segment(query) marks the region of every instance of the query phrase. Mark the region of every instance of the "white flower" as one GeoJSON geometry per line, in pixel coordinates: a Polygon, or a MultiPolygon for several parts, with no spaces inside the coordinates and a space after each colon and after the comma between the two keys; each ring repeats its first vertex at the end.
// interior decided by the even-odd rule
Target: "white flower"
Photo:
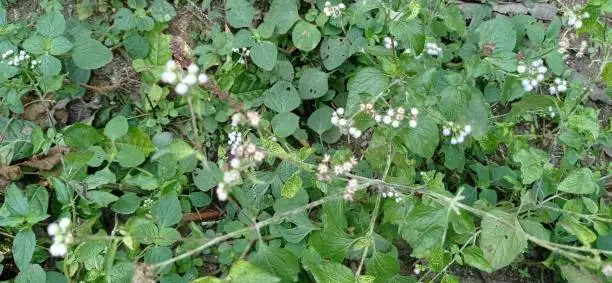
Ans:
{"type": "Polygon", "coordinates": [[[362,131],[360,130],[356,130],[354,134],[353,135],[354,138],[358,138],[361,137],[362,133],[362,131]]]}
{"type": "Polygon", "coordinates": [[[451,138],[451,139],[450,143],[454,145],[458,143],[456,138],[451,138]]]}
{"type": "Polygon", "coordinates": [[[398,128],[400,125],[400,121],[396,120],[393,120],[391,124],[393,128],[398,128]]]}
{"type": "Polygon", "coordinates": [[[166,69],[167,71],[171,71],[175,69],[176,68],[176,64],[175,61],[171,60],[169,60],[166,64],[166,69]]]}
{"type": "Polygon", "coordinates": [[[536,76],[536,80],[538,81],[542,81],[544,79],[544,75],[543,74],[539,74],[536,76]]]}
{"type": "Polygon", "coordinates": [[[326,6],[323,10],[325,15],[329,17],[330,15],[331,17],[331,8],[326,6]]]}
{"type": "Polygon", "coordinates": [[[341,126],[346,126],[347,124],[347,120],[343,118],[341,118],[340,120],[339,118],[338,125],[341,126]]]}
{"type": "Polygon", "coordinates": [[[47,231],[50,236],[54,236],[57,235],[60,229],[59,225],[56,223],[52,223],[47,227],[47,231]]]}
{"type": "Polygon", "coordinates": [[[339,121],[339,117],[334,115],[331,118],[331,122],[333,125],[337,125],[339,121]]]}
{"type": "Polygon", "coordinates": [[[338,108],[337,110],[336,108],[336,113],[339,115],[343,115],[344,113],[344,109],[342,108],[338,108]]]}
{"type": "Polygon", "coordinates": [[[530,83],[533,87],[538,86],[539,82],[536,80],[531,80],[530,83]]]}
{"type": "Polygon", "coordinates": [[[199,72],[199,67],[197,65],[193,64],[192,64],[188,66],[188,73],[191,74],[195,75],[196,74],[199,72]]]}
{"type": "Polygon", "coordinates": [[[554,79],[554,83],[558,85],[559,84],[561,84],[561,79],[557,77],[557,78],[554,79]]]}
{"type": "Polygon", "coordinates": [[[68,230],[69,226],[70,228],[71,220],[68,218],[62,218],[59,222],[59,227],[64,231],[68,230]]]}
{"type": "Polygon", "coordinates": [[[238,59],[237,63],[240,64],[244,65],[246,63],[245,59],[241,57],[241,58],[238,59]]]}
{"type": "Polygon", "coordinates": [[[419,110],[418,109],[413,107],[412,109],[411,107],[411,114],[415,116],[419,114],[419,110]]]}
{"type": "Polygon", "coordinates": [[[206,74],[203,73],[198,76],[198,80],[200,84],[206,84],[208,82],[209,78],[206,74]]]}
{"type": "Polygon", "coordinates": [[[544,66],[539,66],[537,69],[538,73],[543,74],[547,72],[547,68],[544,66]]]}
{"type": "Polygon", "coordinates": [[[388,125],[392,123],[392,118],[389,116],[384,116],[383,121],[383,123],[388,125]]]}
{"type": "Polygon", "coordinates": [[[258,127],[259,126],[260,118],[259,114],[256,112],[252,111],[248,111],[246,114],[248,120],[250,125],[254,127],[258,127]]]}
{"type": "Polygon", "coordinates": [[[228,195],[224,188],[220,186],[218,186],[216,190],[216,192],[217,196],[220,201],[226,201],[228,199],[228,195]]]}
{"type": "Polygon", "coordinates": [[[57,243],[54,243],[50,246],[49,251],[52,256],[59,257],[64,257],[67,253],[67,247],[65,244],[59,243],[55,242],[57,243]]]}
{"type": "Polygon", "coordinates": [[[563,84],[562,84],[558,86],[557,89],[559,92],[565,92],[567,90],[567,86],[563,84]]]}
{"type": "Polygon", "coordinates": [[[581,20],[577,20],[574,25],[575,28],[578,29],[582,27],[583,23],[581,20]]]}
{"type": "Polygon", "coordinates": [[[198,82],[198,78],[193,74],[188,74],[183,80],[182,82],[185,83],[190,86],[194,85],[198,82]]]}
{"type": "Polygon", "coordinates": [[[464,131],[466,134],[470,134],[472,130],[472,129],[471,125],[467,125],[464,127],[464,131]]]}
{"type": "Polygon", "coordinates": [[[538,67],[542,65],[543,63],[544,62],[540,59],[536,60],[535,59],[532,63],[533,67],[538,67]]]}
{"type": "Polygon", "coordinates": [[[179,95],[185,95],[189,89],[188,85],[184,83],[179,83],[175,88],[175,92],[179,95]]]}
{"type": "Polygon", "coordinates": [[[224,182],[230,184],[239,180],[240,176],[240,175],[239,171],[235,170],[231,170],[224,173],[224,182]]]}
{"type": "Polygon", "coordinates": [[[456,143],[463,143],[464,141],[464,137],[463,135],[459,135],[461,136],[457,137],[456,141],[458,142],[456,143]]]}
{"type": "Polygon", "coordinates": [[[526,70],[526,66],[524,65],[519,65],[517,68],[517,72],[520,74],[524,73],[526,70]]]}
{"type": "Polygon", "coordinates": [[[443,128],[442,134],[445,136],[450,136],[451,132],[452,131],[448,128],[443,128]]]}
{"type": "Polygon", "coordinates": [[[602,272],[605,276],[610,277],[612,276],[612,264],[608,263],[602,267],[602,272]]]}
{"type": "Polygon", "coordinates": [[[239,168],[241,163],[239,159],[237,158],[233,158],[230,162],[230,166],[233,168],[239,168]]]}
{"type": "Polygon", "coordinates": [[[253,156],[253,157],[257,162],[261,162],[265,158],[265,154],[261,151],[256,151],[253,156]]]}
{"type": "Polygon", "coordinates": [[[415,120],[410,120],[409,125],[411,128],[416,128],[417,126],[417,121],[415,120]]]}
{"type": "Polygon", "coordinates": [[[337,6],[342,10],[344,10],[346,8],[345,4],[341,3],[337,6]]]}
{"type": "MultiPolygon", "coordinates": [[[[175,82],[176,82],[177,76],[176,74],[177,73],[165,71],[167,72],[163,72],[161,76],[161,80],[165,83],[172,84],[175,82]]],[[[32,64],[35,65],[37,61],[33,61],[32,64]]]]}
{"type": "Polygon", "coordinates": [[[325,4],[325,6],[331,6],[331,2],[330,1],[326,1],[325,4]]]}
{"type": "Polygon", "coordinates": [[[379,123],[381,122],[382,118],[382,116],[378,114],[376,116],[375,114],[374,120],[379,123]]]}
{"type": "Polygon", "coordinates": [[[557,88],[554,86],[550,86],[549,88],[549,92],[552,96],[553,95],[557,93],[557,88]]]}

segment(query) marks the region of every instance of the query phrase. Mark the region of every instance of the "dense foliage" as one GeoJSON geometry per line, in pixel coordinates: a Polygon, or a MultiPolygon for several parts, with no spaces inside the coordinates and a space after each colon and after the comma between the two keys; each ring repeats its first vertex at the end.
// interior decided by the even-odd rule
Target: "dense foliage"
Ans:
{"type": "Polygon", "coordinates": [[[519,269],[528,261],[549,272],[550,280],[577,282],[605,282],[612,276],[612,210],[608,197],[612,132],[600,105],[589,101],[589,95],[612,84],[609,18],[612,7],[610,1],[592,0],[583,6],[550,5],[555,12],[543,21],[526,14],[500,15],[488,4],[455,4],[444,1],[392,0],[236,0],[214,1],[118,0],[76,1],[45,0],[0,2],[0,231],[0,281],[15,278],[15,282],[458,282],[457,269],[472,268],[488,273],[505,268],[519,269]],[[15,16],[11,9],[22,9],[28,2],[38,4],[24,15],[15,16]],[[586,64],[582,70],[568,67],[567,62],[586,64]],[[115,68],[125,61],[127,70],[115,68]]]}

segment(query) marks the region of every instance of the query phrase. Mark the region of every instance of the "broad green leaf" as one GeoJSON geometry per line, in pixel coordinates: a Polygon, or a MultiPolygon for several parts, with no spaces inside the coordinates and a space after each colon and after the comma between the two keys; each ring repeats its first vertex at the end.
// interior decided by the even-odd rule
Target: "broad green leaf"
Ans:
{"type": "Polygon", "coordinates": [[[350,55],[350,45],[345,38],[326,38],[323,42],[320,47],[320,54],[324,65],[326,69],[330,70],[334,69],[338,67],[347,60],[350,55]]]}
{"type": "Polygon", "coordinates": [[[493,55],[505,52],[512,52],[516,43],[516,32],[514,31],[512,23],[506,18],[499,17],[494,19],[483,22],[477,29],[479,36],[479,48],[481,48],[485,45],[494,45],[493,55]]]}
{"type": "Polygon", "coordinates": [[[303,21],[299,21],[294,27],[292,33],[292,40],[294,45],[299,49],[303,51],[312,51],[319,43],[321,39],[321,33],[317,27],[307,22],[303,21]]]}
{"type": "Polygon", "coordinates": [[[143,153],[144,153],[145,157],[149,155],[158,149],[155,146],[148,135],[140,129],[136,127],[129,127],[127,134],[115,141],[115,146],[116,144],[120,150],[124,146],[132,146],[136,148],[143,153]]]}
{"type": "Polygon", "coordinates": [[[490,263],[493,270],[497,270],[510,264],[527,248],[527,238],[521,227],[518,223],[516,216],[496,209],[488,212],[483,218],[481,225],[481,235],[479,245],[484,253],[484,258],[490,263]]]}
{"type": "Polygon", "coordinates": [[[299,19],[298,8],[298,2],[293,0],[273,0],[271,4],[268,13],[265,15],[264,20],[265,22],[270,23],[274,25],[276,34],[286,34],[291,28],[295,22],[299,19]]]}
{"type": "Polygon", "coordinates": [[[538,222],[534,220],[530,219],[522,219],[518,221],[525,232],[526,233],[544,241],[549,241],[550,239],[550,231],[549,231],[545,228],[538,222]]]}
{"type": "Polygon", "coordinates": [[[307,126],[320,135],[334,126],[331,122],[331,119],[333,111],[330,107],[322,106],[311,114],[307,121],[307,126]]]}
{"type": "Polygon", "coordinates": [[[46,276],[45,272],[41,266],[37,264],[31,264],[19,273],[15,279],[14,283],[39,283],[46,282],[46,276]]]}
{"type": "Polygon", "coordinates": [[[351,283],[357,282],[355,276],[351,270],[347,267],[339,263],[326,263],[309,267],[310,271],[313,275],[317,283],[318,282],[351,283]]]}
{"type": "Polygon", "coordinates": [[[127,2],[129,7],[130,7],[134,9],[145,9],[147,6],[147,1],[145,0],[128,0],[127,2]]]}
{"type": "Polygon", "coordinates": [[[149,51],[149,43],[147,39],[140,35],[134,35],[127,37],[123,40],[123,44],[130,58],[136,59],[140,59],[144,58],[148,55],[149,51]]]}
{"type": "Polygon", "coordinates": [[[358,71],[356,75],[349,80],[347,88],[350,94],[354,94],[365,93],[374,96],[381,94],[382,92],[386,90],[389,84],[389,78],[384,75],[379,69],[371,67],[367,67],[358,71]]]}
{"type": "Polygon", "coordinates": [[[128,124],[127,119],[123,116],[117,116],[109,121],[106,125],[104,129],[104,135],[108,137],[112,141],[114,141],[123,136],[127,134],[129,125],[128,124]]]}
{"type": "Polygon", "coordinates": [[[419,156],[426,158],[430,158],[432,157],[439,142],[439,132],[436,124],[429,116],[419,115],[417,119],[417,128],[406,128],[402,130],[403,134],[402,135],[404,143],[409,150],[419,156]]]}
{"type": "Polygon", "coordinates": [[[537,180],[541,178],[545,170],[546,170],[551,166],[548,162],[548,155],[542,150],[531,147],[527,149],[523,149],[516,153],[512,157],[513,161],[521,164],[522,180],[523,184],[530,184],[537,180]]]}
{"type": "Polygon", "coordinates": [[[329,89],[328,84],[328,80],[329,76],[328,74],[317,69],[311,68],[307,68],[302,71],[302,75],[299,80],[298,85],[298,89],[301,99],[305,100],[318,98],[325,95],[329,89]]]}
{"type": "Polygon", "coordinates": [[[92,190],[97,188],[103,185],[108,184],[116,183],[116,177],[114,173],[108,168],[104,168],[104,169],[98,171],[92,175],[90,175],[84,180],[88,190],[92,190]]]}
{"type": "Polygon", "coordinates": [[[465,28],[465,19],[461,10],[458,5],[450,5],[444,9],[444,21],[447,27],[451,30],[456,32],[460,35],[463,35],[465,28]]]}
{"type": "Polygon", "coordinates": [[[40,66],[39,68],[44,77],[51,77],[60,73],[62,65],[61,64],[60,60],[55,57],[48,54],[46,54],[39,57],[40,62],[40,66]]]}
{"type": "Polygon", "coordinates": [[[111,51],[105,46],[101,43],[94,39],[88,38],[77,38],[75,42],[74,48],[72,50],[72,58],[76,66],[82,69],[88,70],[97,69],[102,67],[107,64],[112,60],[113,56],[111,51]]]}
{"type": "Polygon", "coordinates": [[[159,200],[154,203],[151,209],[151,213],[156,220],[160,227],[168,227],[179,223],[182,217],[182,213],[180,203],[176,196],[168,196],[159,200]]]}
{"type": "Polygon", "coordinates": [[[13,241],[12,249],[14,262],[21,271],[27,269],[32,258],[36,244],[36,237],[34,233],[31,228],[27,228],[18,232],[13,241]]]}
{"type": "Polygon", "coordinates": [[[297,91],[291,83],[284,81],[279,81],[271,88],[266,91],[264,95],[264,104],[271,109],[278,112],[288,112],[293,110],[299,106],[301,102],[299,95],[297,91]]]}
{"type": "Polygon", "coordinates": [[[88,192],[88,196],[89,200],[90,201],[96,204],[100,207],[106,207],[110,204],[119,199],[118,198],[118,197],[108,192],[95,190],[93,191],[88,192]]]}
{"type": "Polygon", "coordinates": [[[123,180],[125,183],[131,185],[139,187],[144,190],[150,191],[153,190],[157,189],[159,187],[159,183],[155,176],[150,175],[142,173],[143,174],[130,175],[126,176],[123,180]]]}
{"type": "Polygon", "coordinates": [[[115,212],[121,214],[130,214],[136,211],[137,208],[140,207],[141,199],[140,197],[133,193],[127,193],[122,196],[116,201],[112,204],[111,209],[115,212]]]}
{"type": "Polygon", "coordinates": [[[275,276],[255,266],[255,265],[244,260],[237,260],[232,266],[226,279],[230,279],[231,283],[264,283],[262,282],[271,283],[277,283],[282,281],[275,276]]]}
{"type": "Polygon", "coordinates": [[[278,52],[274,43],[267,41],[262,41],[257,44],[251,48],[250,53],[251,58],[254,64],[263,69],[267,71],[272,71],[276,63],[278,52]]]}
{"type": "Polygon", "coordinates": [[[399,274],[400,270],[400,264],[396,257],[389,254],[378,252],[374,252],[373,256],[368,259],[366,267],[366,274],[375,276],[376,282],[384,282],[395,275],[399,274]]]}
{"type": "Polygon", "coordinates": [[[134,24],[132,21],[133,14],[132,11],[126,8],[120,8],[114,15],[114,24],[115,28],[121,31],[122,30],[129,30],[133,28],[134,24]]]}
{"type": "Polygon", "coordinates": [[[445,239],[443,237],[448,224],[447,209],[443,207],[420,204],[410,211],[403,227],[402,236],[410,244],[413,249],[412,256],[417,257],[423,257],[433,248],[442,246],[445,239]]]}
{"type": "Polygon", "coordinates": [[[19,188],[15,184],[11,184],[7,191],[5,195],[4,203],[4,207],[6,207],[11,214],[18,216],[26,216],[29,210],[29,205],[27,199],[19,188]]]}
{"type": "Polygon", "coordinates": [[[66,24],[64,17],[58,10],[54,12],[48,13],[44,15],[39,18],[36,26],[36,30],[41,34],[48,37],[55,37],[60,35],[64,33],[66,24]]]}
{"type": "Polygon", "coordinates": [[[285,138],[293,134],[298,128],[299,121],[299,117],[295,114],[291,112],[283,112],[274,116],[271,122],[273,130],[275,135],[281,138],[285,138]]]}
{"type": "Polygon", "coordinates": [[[207,162],[208,166],[204,166],[202,169],[198,169],[194,172],[193,179],[195,185],[199,189],[205,192],[208,191],[215,186],[223,181],[223,173],[215,163],[211,162],[207,162]]]}
{"type": "Polygon", "coordinates": [[[301,270],[300,265],[298,262],[298,258],[290,251],[286,249],[274,247],[268,247],[262,244],[259,251],[253,256],[252,263],[258,267],[279,278],[284,282],[296,282],[298,279],[298,274],[301,270]]]}
{"type": "Polygon", "coordinates": [[[568,217],[564,217],[559,223],[561,227],[571,234],[577,237],[580,242],[586,246],[590,246],[597,238],[597,235],[590,229],[584,225],[580,223],[575,219],[568,217]]]}
{"type": "Polygon", "coordinates": [[[549,96],[533,95],[523,97],[519,102],[512,103],[512,107],[511,111],[506,114],[506,120],[510,121],[514,121],[530,111],[540,110],[539,109],[548,111],[548,107],[556,105],[553,97],[549,96]]]}
{"type": "Polygon", "coordinates": [[[281,194],[283,197],[288,199],[293,198],[302,187],[303,182],[300,176],[300,171],[296,171],[284,184],[282,189],[281,194]]]}
{"type": "Polygon", "coordinates": [[[83,263],[88,261],[94,258],[99,255],[104,251],[105,247],[104,242],[98,241],[94,241],[88,240],[90,241],[85,241],[78,246],[74,251],[74,257],[77,262],[83,263]]]}
{"type": "Polygon", "coordinates": [[[73,48],[73,44],[66,38],[62,36],[59,36],[52,39],[51,39],[49,51],[51,55],[59,56],[64,54],[71,50],[73,48]]]}
{"type": "Polygon", "coordinates": [[[604,282],[599,276],[595,274],[591,271],[583,267],[577,265],[573,265],[568,264],[560,266],[561,273],[566,280],[571,283],[600,283],[604,282]]]}
{"type": "Polygon", "coordinates": [[[245,0],[228,0],[225,4],[225,16],[227,21],[232,27],[237,28],[250,27],[255,14],[255,10],[251,4],[245,0]]]}
{"type": "Polygon", "coordinates": [[[168,22],[173,18],[176,16],[176,11],[174,7],[169,3],[165,0],[154,0],[152,4],[150,9],[151,11],[151,16],[158,22],[168,22]]]}
{"type": "Polygon", "coordinates": [[[464,262],[469,265],[480,270],[487,272],[493,272],[493,269],[488,261],[484,257],[483,251],[479,247],[475,246],[471,246],[464,249],[461,253],[463,257],[464,262]]]}
{"type": "Polygon", "coordinates": [[[51,44],[51,40],[48,38],[41,36],[37,34],[34,34],[29,37],[23,42],[22,47],[28,52],[36,55],[40,55],[46,53],[44,52],[50,51],[52,47],[51,44]]]}
{"type": "Polygon", "coordinates": [[[119,150],[114,159],[122,166],[128,168],[137,166],[141,164],[145,161],[145,157],[144,152],[140,151],[138,147],[131,145],[122,145],[119,150]]]}
{"type": "Polygon", "coordinates": [[[570,173],[558,186],[558,190],[560,191],[577,194],[590,194],[598,190],[598,184],[594,179],[591,170],[588,168],[580,168],[570,173]]]}

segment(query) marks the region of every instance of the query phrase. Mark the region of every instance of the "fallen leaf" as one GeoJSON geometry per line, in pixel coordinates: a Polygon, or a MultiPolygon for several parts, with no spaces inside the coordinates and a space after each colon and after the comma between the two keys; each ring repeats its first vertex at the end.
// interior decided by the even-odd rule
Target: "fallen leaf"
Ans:
{"type": "Polygon", "coordinates": [[[47,171],[50,170],[61,161],[62,155],[70,151],[70,148],[66,146],[55,146],[49,150],[47,154],[36,156],[31,159],[32,160],[25,161],[19,164],[20,165],[31,167],[41,170],[47,171]]]}

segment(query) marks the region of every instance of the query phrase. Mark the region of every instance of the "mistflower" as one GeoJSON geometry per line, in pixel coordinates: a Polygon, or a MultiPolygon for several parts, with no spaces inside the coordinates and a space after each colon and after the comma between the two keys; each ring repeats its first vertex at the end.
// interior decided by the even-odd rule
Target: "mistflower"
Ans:
{"type": "Polygon", "coordinates": [[[194,75],[198,73],[199,72],[199,68],[198,66],[194,64],[190,64],[187,69],[189,74],[194,74],[194,75]]]}
{"type": "Polygon", "coordinates": [[[573,27],[577,29],[581,28],[583,24],[582,19],[590,17],[590,14],[588,13],[584,13],[578,17],[573,11],[569,11],[565,13],[568,19],[567,20],[567,24],[568,26],[573,27]]]}
{"type": "Polygon", "coordinates": [[[437,44],[433,43],[426,43],[425,45],[425,49],[426,53],[432,56],[438,56],[442,54],[442,50],[437,44]]]}
{"type": "Polygon", "coordinates": [[[602,266],[602,272],[605,276],[610,277],[612,277],[612,265],[611,263],[607,263],[602,266]]]}
{"type": "Polygon", "coordinates": [[[345,190],[343,194],[343,198],[348,201],[350,201],[354,200],[354,195],[357,190],[358,190],[359,186],[359,184],[357,180],[355,179],[350,179],[347,183],[345,190]]]}
{"type": "Polygon", "coordinates": [[[246,114],[247,119],[249,123],[252,127],[258,127],[260,122],[260,115],[256,112],[252,111],[248,111],[246,114]]]}
{"type": "Polygon", "coordinates": [[[330,160],[330,156],[326,154],[318,165],[317,168],[317,172],[316,176],[318,180],[323,181],[330,181],[331,179],[329,165],[330,160]]]}
{"type": "Polygon", "coordinates": [[[226,189],[226,185],[223,183],[221,183],[217,185],[216,191],[217,197],[219,200],[220,201],[226,201],[228,198],[228,193],[226,189]]]}
{"type": "Polygon", "coordinates": [[[342,134],[348,134],[354,137],[354,138],[358,138],[362,136],[362,131],[352,126],[353,122],[354,121],[344,118],[343,117],[343,116],[345,112],[343,108],[338,108],[332,113],[331,122],[333,125],[338,126],[342,134]]]}
{"type": "Polygon", "coordinates": [[[324,14],[329,17],[335,18],[339,17],[346,8],[345,4],[341,3],[337,5],[332,5],[331,2],[327,1],[326,0],[325,5],[325,6],[323,10],[324,14]]]}
{"type": "Polygon", "coordinates": [[[184,95],[188,92],[189,88],[189,86],[187,84],[183,83],[179,83],[175,88],[175,92],[179,95],[184,95]]]}
{"type": "Polygon", "coordinates": [[[551,118],[554,118],[556,115],[554,111],[552,106],[549,106],[548,108],[549,114],[551,118]]]}
{"type": "Polygon", "coordinates": [[[223,182],[227,184],[231,184],[238,181],[240,178],[240,172],[236,170],[229,170],[231,171],[227,171],[224,173],[223,182]]]}
{"type": "Polygon", "coordinates": [[[397,192],[393,191],[386,191],[388,192],[383,191],[382,193],[382,197],[385,198],[395,198],[395,201],[399,203],[402,199],[401,195],[397,192]]]}
{"type": "MultiPolygon", "coordinates": [[[[2,54],[2,61],[7,61],[6,64],[10,66],[18,67],[22,65],[25,61],[30,60],[30,55],[26,52],[24,50],[18,51],[11,50],[7,50],[6,52],[2,54]]],[[[30,68],[34,69],[33,68],[41,63],[41,60],[32,60],[30,63],[30,68]]],[[[23,66],[27,67],[27,63],[23,66]]]]}
{"type": "Polygon", "coordinates": [[[68,246],[74,242],[73,236],[70,230],[71,222],[69,218],[63,218],[57,223],[51,223],[47,228],[47,233],[51,236],[53,240],[53,244],[50,246],[49,251],[52,256],[59,257],[63,257],[67,254],[68,250],[68,246]]]}
{"type": "Polygon", "coordinates": [[[207,83],[209,79],[207,75],[205,74],[201,74],[198,76],[198,80],[200,84],[205,84],[207,83]]]}
{"type": "Polygon", "coordinates": [[[235,169],[239,168],[241,164],[240,160],[237,158],[233,158],[230,162],[230,166],[235,169]]]}
{"type": "Polygon", "coordinates": [[[450,143],[454,145],[457,144],[463,143],[468,136],[472,133],[472,129],[471,125],[468,124],[462,127],[452,122],[447,122],[442,131],[442,135],[445,136],[451,136],[450,143]]]}
{"type": "Polygon", "coordinates": [[[160,78],[162,82],[167,84],[176,85],[174,91],[179,95],[185,95],[189,92],[190,88],[198,83],[203,84],[207,83],[209,79],[205,73],[199,73],[199,68],[196,64],[191,64],[187,69],[186,75],[183,70],[179,68],[175,61],[171,60],[166,62],[165,69],[162,73],[160,78]]]}
{"type": "Polygon", "coordinates": [[[517,72],[522,76],[521,84],[523,88],[526,92],[532,91],[534,89],[544,80],[546,72],[548,71],[547,67],[543,65],[543,59],[538,59],[533,61],[530,65],[526,65],[524,62],[520,62],[517,68],[517,72]]]}
{"type": "Polygon", "coordinates": [[[556,94],[565,92],[567,89],[567,81],[560,78],[555,78],[554,81],[554,85],[553,85],[549,87],[549,91],[550,95],[554,95],[556,94]]]}
{"type": "Polygon", "coordinates": [[[391,49],[398,46],[398,42],[390,37],[385,37],[384,40],[384,45],[386,49],[391,49]]]}
{"type": "Polygon", "coordinates": [[[419,275],[424,269],[422,265],[418,264],[415,264],[415,266],[413,270],[413,272],[415,275],[419,275]]]}

